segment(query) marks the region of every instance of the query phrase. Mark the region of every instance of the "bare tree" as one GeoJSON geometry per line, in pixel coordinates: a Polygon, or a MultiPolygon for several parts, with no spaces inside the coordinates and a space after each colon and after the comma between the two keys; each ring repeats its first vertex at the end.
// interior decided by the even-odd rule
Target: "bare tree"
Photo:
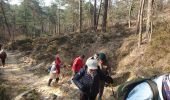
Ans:
{"type": "Polygon", "coordinates": [[[148,0],[148,4],[147,15],[146,30],[146,34],[148,39],[150,40],[148,41],[151,41],[152,29],[152,23],[153,19],[152,21],[153,9],[153,4],[154,0],[148,0]]]}
{"type": "Polygon", "coordinates": [[[104,0],[104,12],[102,24],[102,31],[105,32],[106,32],[107,19],[107,15],[108,5],[108,0],[104,0]]]}
{"type": "Polygon", "coordinates": [[[61,32],[60,25],[61,27],[60,22],[60,12],[61,14],[60,9],[61,11],[60,6],[60,2],[58,5],[58,34],[62,33],[61,32]]]}
{"type": "Polygon", "coordinates": [[[97,14],[96,16],[97,9],[96,8],[97,4],[97,0],[94,0],[94,11],[93,9],[94,19],[93,17],[94,21],[94,28],[95,32],[97,28],[97,23],[95,22],[97,22],[96,18],[97,14]]]}
{"type": "Polygon", "coordinates": [[[4,10],[3,1],[1,1],[0,4],[1,9],[3,16],[4,17],[6,26],[10,37],[11,39],[11,34],[9,26],[6,15],[4,10]]]}
{"type": "Polygon", "coordinates": [[[16,29],[16,14],[14,9],[13,11],[13,20],[12,18],[13,22],[13,32],[12,41],[16,40],[15,39],[15,35],[16,31],[15,33],[16,29]]]}
{"type": "Polygon", "coordinates": [[[139,19],[139,37],[138,46],[140,46],[142,41],[142,33],[143,19],[143,12],[145,1],[146,0],[141,0],[141,4],[140,9],[141,9],[139,15],[140,13],[139,17],[140,21],[139,19]]]}
{"type": "Polygon", "coordinates": [[[129,3],[129,19],[128,24],[129,22],[129,29],[131,26],[131,15],[133,3],[133,0],[130,0],[129,3]]]}
{"type": "Polygon", "coordinates": [[[80,0],[79,3],[79,26],[80,24],[79,29],[81,33],[82,31],[82,2],[84,1],[80,0]]]}
{"type": "Polygon", "coordinates": [[[103,2],[102,4],[103,0],[101,0],[100,3],[100,5],[98,14],[96,22],[96,29],[97,29],[99,21],[100,14],[102,6],[103,2]]]}
{"type": "Polygon", "coordinates": [[[92,30],[94,30],[94,26],[93,28],[94,24],[94,20],[93,22],[94,18],[93,13],[94,9],[92,3],[91,5],[91,0],[89,0],[89,7],[90,19],[89,23],[90,22],[89,24],[91,25],[89,25],[92,30]]]}

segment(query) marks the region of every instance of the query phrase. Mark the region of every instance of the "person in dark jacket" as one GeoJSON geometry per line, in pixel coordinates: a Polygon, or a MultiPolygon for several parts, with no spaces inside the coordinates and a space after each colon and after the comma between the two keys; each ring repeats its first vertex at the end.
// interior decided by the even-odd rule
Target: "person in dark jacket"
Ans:
{"type": "MultiPolygon", "coordinates": [[[[105,75],[109,75],[110,70],[110,66],[109,68],[107,61],[106,54],[101,52],[102,53],[98,53],[98,64],[100,69],[103,73],[105,75]]],[[[99,86],[99,93],[98,100],[102,100],[103,91],[104,89],[105,81],[102,80],[98,83],[100,83],[99,86]]]]}
{"type": "Polygon", "coordinates": [[[95,59],[89,59],[86,61],[86,65],[73,77],[73,81],[78,88],[79,88],[80,92],[80,100],[95,100],[96,97],[99,92],[99,84],[100,80],[102,80],[108,83],[113,83],[113,79],[111,77],[104,75],[101,71],[99,67],[98,69],[98,61],[95,59]]]}

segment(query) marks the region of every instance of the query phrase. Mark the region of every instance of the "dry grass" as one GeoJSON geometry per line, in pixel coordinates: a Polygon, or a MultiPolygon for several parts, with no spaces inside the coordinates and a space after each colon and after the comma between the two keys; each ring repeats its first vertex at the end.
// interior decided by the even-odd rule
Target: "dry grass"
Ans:
{"type": "Polygon", "coordinates": [[[169,32],[170,28],[169,29],[170,23],[164,22],[159,23],[161,24],[156,25],[155,29],[156,29],[153,33],[152,40],[151,42],[146,44],[142,44],[140,48],[137,47],[137,38],[134,37],[136,36],[132,36],[126,39],[120,48],[117,53],[118,55],[118,67],[117,71],[129,71],[136,74],[136,75],[148,77],[148,76],[159,75],[165,73],[169,73],[170,71],[170,36],[169,32]]]}

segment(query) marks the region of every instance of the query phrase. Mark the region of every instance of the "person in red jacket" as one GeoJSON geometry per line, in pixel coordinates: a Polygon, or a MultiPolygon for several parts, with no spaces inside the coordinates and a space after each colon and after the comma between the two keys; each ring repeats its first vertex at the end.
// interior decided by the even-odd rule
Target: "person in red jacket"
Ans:
{"type": "Polygon", "coordinates": [[[78,57],[73,61],[72,70],[72,71],[74,75],[80,71],[80,70],[84,65],[83,59],[85,58],[85,55],[82,55],[78,57]]]}
{"type": "Polygon", "coordinates": [[[57,52],[55,60],[52,64],[51,66],[52,66],[50,70],[50,77],[48,83],[48,85],[49,87],[53,79],[57,79],[56,80],[57,83],[59,81],[59,77],[60,71],[61,61],[59,55],[59,53],[57,52]]]}
{"type": "Polygon", "coordinates": [[[59,52],[58,54],[57,52],[55,60],[56,70],[56,82],[60,81],[59,80],[59,76],[60,72],[61,61],[59,56],[59,52]]]}

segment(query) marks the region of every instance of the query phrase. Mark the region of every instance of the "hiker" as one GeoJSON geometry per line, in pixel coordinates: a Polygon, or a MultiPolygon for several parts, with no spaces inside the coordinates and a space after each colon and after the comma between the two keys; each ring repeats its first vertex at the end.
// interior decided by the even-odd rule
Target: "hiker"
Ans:
{"type": "Polygon", "coordinates": [[[59,80],[60,68],[62,63],[61,62],[59,55],[59,53],[57,52],[55,60],[56,70],[56,82],[60,81],[59,80]]]}
{"type": "Polygon", "coordinates": [[[56,79],[56,68],[55,61],[53,61],[51,66],[50,73],[50,77],[48,83],[48,85],[49,87],[53,79],[56,79]]]}
{"type": "Polygon", "coordinates": [[[61,63],[60,57],[59,59],[59,55],[57,52],[56,57],[56,58],[54,62],[52,63],[50,71],[50,78],[48,82],[48,85],[49,87],[53,79],[57,80],[56,81],[57,84],[59,80],[60,69],[61,63]]]}
{"type": "Polygon", "coordinates": [[[77,74],[84,65],[83,59],[85,58],[85,55],[82,55],[78,57],[73,61],[72,68],[73,76],[76,75],[76,72],[77,74]]]}
{"type": "Polygon", "coordinates": [[[126,100],[170,100],[170,79],[169,81],[170,77],[170,74],[166,75],[159,76],[151,80],[151,84],[149,81],[149,84],[146,80],[146,82],[143,82],[134,87],[128,94],[126,98],[126,100]]]}
{"type": "Polygon", "coordinates": [[[95,59],[89,59],[86,61],[86,65],[73,77],[73,81],[78,88],[79,88],[80,92],[80,100],[95,100],[96,97],[99,92],[99,81],[102,80],[108,83],[113,83],[113,79],[110,77],[103,74],[98,66],[98,61],[95,59]]]}
{"type": "MultiPolygon", "coordinates": [[[[96,55],[98,55],[97,59],[98,57],[98,64],[100,69],[104,75],[109,75],[110,67],[108,67],[106,55],[103,53],[99,53],[96,55]]],[[[103,80],[100,80],[99,85],[99,95],[98,100],[102,100],[102,97],[105,83],[103,80]]]]}
{"type": "MultiPolygon", "coordinates": [[[[109,75],[109,73],[110,67],[108,67],[107,60],[105,53],[101,53],[103,52],[94,54],[94,56],[87,58],[90,59],[96,59],[98,61],[98,65],[100,69],[104,75],[109,75]]],[[[103,90],[104,90],[105,82],[102,80],[100,80],[99,85],[99,93],[98,100],[102,100],[103,90]]]]}

